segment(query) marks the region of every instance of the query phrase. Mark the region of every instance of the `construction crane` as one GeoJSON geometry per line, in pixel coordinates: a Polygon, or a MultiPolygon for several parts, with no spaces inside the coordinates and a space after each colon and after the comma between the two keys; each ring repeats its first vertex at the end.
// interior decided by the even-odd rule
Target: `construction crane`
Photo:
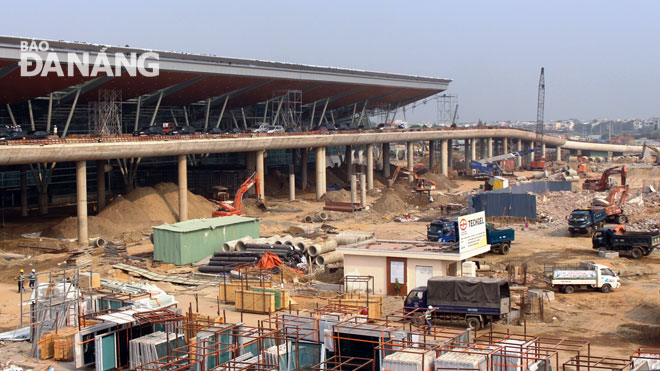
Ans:
{"type": "Polygon", "coordinates": [[[544,131],[544,108],[545,90],[544,71],[544,67],[541,67],[538,89],[537,113],[536,134],[536,139],[537,145],[540,145],[542,142],[544,131]]]}
{"type": "Polygon", "coordinates": [[[612,186],[609,178],[613,175],[620,174],[621,180],[620,186],[626,186],[627,169],[625,165],[609,168],[604,171],[600,178],[594,178],[586,179],[582,186],[583,190],[604,191],[609,190],[612,186]]]}
{"type": "Polygon", "coordinates": [[[224,202],[218,202],[219,208],[212,213],[212,217],[216,217],[236,215],[243,215],[242,210],[242,203],[243,195],[256,185],[256,189],[260,208],[265,208],[260,191],[260,179],[255,171],[251,176],[246,179],[236,192],[234,201],[231,205],[224,202]]]}
{"type": "Polygon", "coordinates": [[[391,178],[388,182],[388,186],[391,187],[396,181],[399,175],[400,174],[409,175],[413,177],[416,183],[415,186],[415,191],[419,193],[426,193],[430,195],[430,192],[436,188],[436,183],[433,181],[423,177],[419,177],[415,172],[401,167],[397,167],[394,172],[391,178]]]}

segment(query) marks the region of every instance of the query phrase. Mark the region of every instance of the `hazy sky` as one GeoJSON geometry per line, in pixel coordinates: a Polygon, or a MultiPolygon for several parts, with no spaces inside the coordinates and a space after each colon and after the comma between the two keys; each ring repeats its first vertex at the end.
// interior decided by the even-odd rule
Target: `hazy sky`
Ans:
{"type": "MultiPolygon", "coordinates": [[[[80,41],[166,50],[420,75],[454,79],[447,93],[459,95],[459,121],[486,120],[536,120],[538,74],[541,66],[546,68],[546,119],[647,118],[660,115],[660,1],[532,1],[287,1],[114,1],[102,3],[95,1],[14,1],[4,3],[0,34],[59,40],[80,41]]],[[[430,103],[407,112],[408,121],[436,120],[436,106],[430,103]]]]}

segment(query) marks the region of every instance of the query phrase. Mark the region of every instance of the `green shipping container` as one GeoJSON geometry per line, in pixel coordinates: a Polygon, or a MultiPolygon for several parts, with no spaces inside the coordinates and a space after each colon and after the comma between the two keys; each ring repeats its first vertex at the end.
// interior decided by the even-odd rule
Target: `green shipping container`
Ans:
{"type": "Polygon", "coordinates": [[[255,238],[259,238],[259,221],[255,218],[236,216],[228,216],[205,219],[197,219],[171,224],[165,224],[153,227],[154,243],[154,260],[180,265],[195,263],[220,250],[225,242],[248,236],[255,238]]]}

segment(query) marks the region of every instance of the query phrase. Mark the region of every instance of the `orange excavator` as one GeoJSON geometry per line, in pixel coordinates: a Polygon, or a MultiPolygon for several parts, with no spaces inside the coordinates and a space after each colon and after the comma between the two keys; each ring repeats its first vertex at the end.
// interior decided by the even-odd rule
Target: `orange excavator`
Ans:
{"type": "Polygon", "coordinates": [[[236,192],[234,201],[231,205],[224,202],[218,202],[219,208],[212,213],[212,217],[216,217],[236,215],[243,215],[242,210],[242,202],[243,196],[248,190],[254,186],[256,186],[257,198],[259,201],[259,207],[265,208],[260,191],[260,179],[255,171],[251,176],[246,179],[236,192]]]}
{"type": "Polygon", "coordinates": [[[388,183],[390,188],[395,182],[400,174],[408,175],[412,176],[415,181],[415,191],[419,193],[425,193],[430,194],[430,192],[436,188],[436,183],[433,181],[423,177],[419,177],[415,172],[405,168],[397,167],[388,183]]]}
{"type": "Polygon", "coordinates": [[[606,199],[609,205],[605,207],[606,213],[606,217],[608,221],[613,222],[617,224],[626,224],[628,220],[627,216],[624,215],[624,211],[622,207],[626,200],[629,189],[629,185],[619,185],[611,188],[606,199]]]}
{"type": "Polygon", "coordinates": [[[605,170],[600,178],[594,178],[586,179],[582,186],[583,190],[604,191],[609,190],[612,186],[609,179],[611,175],[620,174],[621,179],[620,187],[626,185],[627,169],[625,165],[609,168],[605,170]]]}

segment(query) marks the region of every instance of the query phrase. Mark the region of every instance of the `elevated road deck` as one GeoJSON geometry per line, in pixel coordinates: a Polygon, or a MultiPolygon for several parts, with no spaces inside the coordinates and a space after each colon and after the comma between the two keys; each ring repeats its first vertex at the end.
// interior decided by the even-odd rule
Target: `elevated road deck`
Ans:
{"type": "MultiPolygon", "coordinates": [[[[176,137],[167,136],[135,138],[129,135],[109,138],[71,138],[64,140],[40,140],[16,142],[9,142],[5,145],[0,145],[0,165],[14,165],[34,163],[103,160],[127,158],[173,156],[214,153],[245,152],[279,149],[310,148],[337,146],[353,146],[386,143],[428,141],[433,140],[501,138],[536,141],[536,134],[529,131],[506,128],[485,128],[369,131],[346,131],[326,133],[241,134],[237,135],[199,135],[176,137]]],[[[552,136],[545,135],[542,142],[547,145],[567,149],[611,152],[642,153],[642,146],[625,145],[574,141],[552,136]]]]}

